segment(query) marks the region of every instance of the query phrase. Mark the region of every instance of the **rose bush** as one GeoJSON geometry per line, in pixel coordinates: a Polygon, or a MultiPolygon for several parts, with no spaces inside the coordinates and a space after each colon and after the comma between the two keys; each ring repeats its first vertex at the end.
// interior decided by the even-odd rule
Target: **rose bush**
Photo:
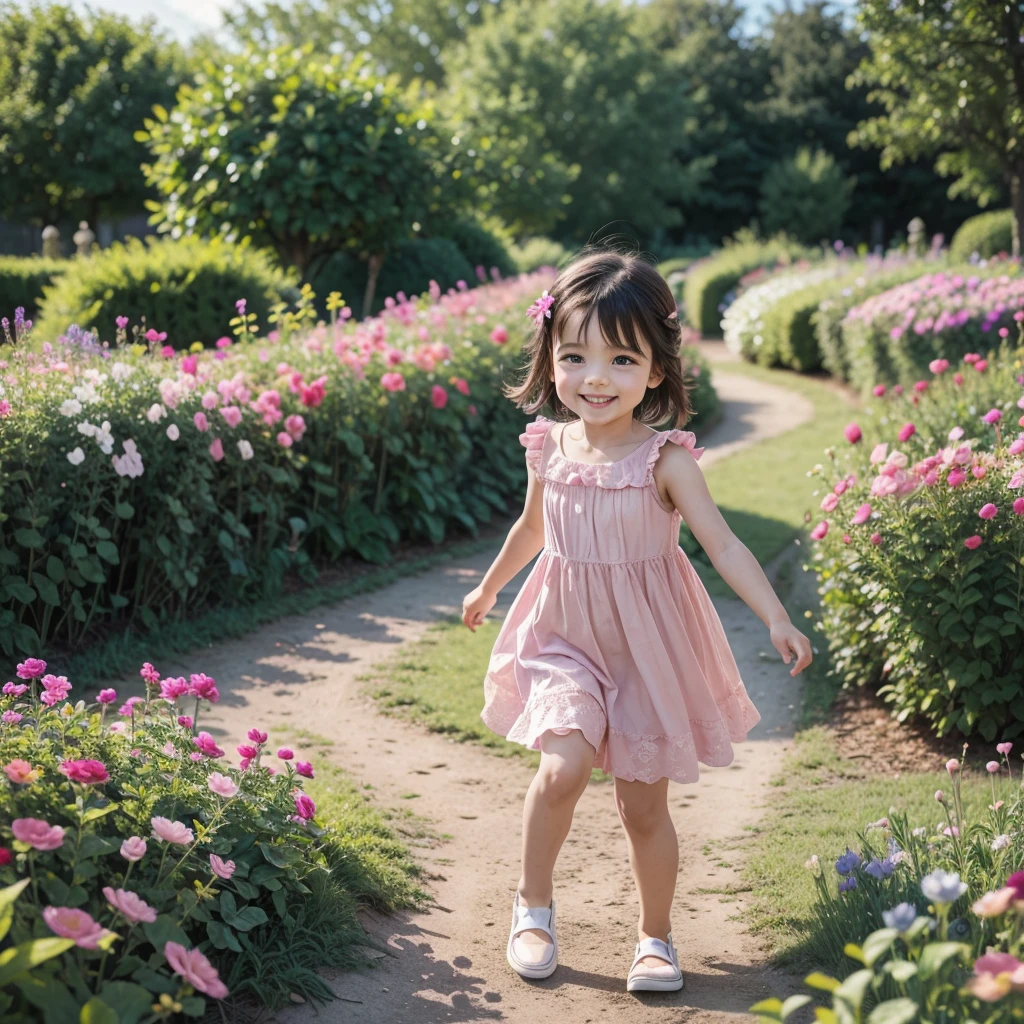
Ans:
{"type": "Polygon", "coordinates": [[[991,739],[1003,728],[1010,739],[1024,733],[1024,698],[1020,686],[1024,665],[1024,422],[1024,363],[1017,351],[1005,345],[988,360],[969,352],[959,364],[934,359],[926,377],[907,388],[875,385],[875,400],[864,409],[864,430],[855,422],[846,427],[846,444],[828,449],[829,462],[810,471],[822,480],[821,514],[810,535],[816,543],[811,563],[818,577],[823,601],[821,625],[833,654],[833,670],[845,685],[882,684],[880,690],[901,722],[912,715],[922,715],[941,736],[954,730],[991,739]]]}
{"type": "MultiPolygon", "coordinates": [[[[295,931],[297,908],[329,879],[339,838],[317,821],[317,809],[302,787],[314,769],[282,749],[272,766],[267,733],[253,728],[239,749],[243,768],[230,768],[214,738],[199,727],[204,708],[220,699],[215,680],[203,674],[162,679],[149,663],[141,669],[147,695],[120,702],[112,688],[71,704],[69,680],[47,673],[46,662],[30,657],[17,666],[17,678],[2,687],[0,723],[0,881],[10,888],[0,903],[17,896],[10,913],[10,940],[19,945],[57,937],[66,941],[45,962],[19,961],[19,971],[0,964],[0,1005],[5,1013],[23,1013],[52,1024],[79,1020],[80,1009],[88,1004],[97,1017],[107,1006],[122,1024],[203,1014],[206,998],[223,999],[230,994],[260,1000],[261,989],[250,972],[238,967],[268,932],[286,938],[295,931]]],[[[307,985],[296,975],[289,980],[292,990],[307,985]]]]}
{"type": "MultiPolygon", "coordinates": [[[[1024,798],[1010,761],[1013,742],[998,743],[999,759],[986,764],[991,800],[986,814],[967,815],[961,791],[963,760],[951,759],[946,766],[949,791],[936,790],[938,824],[910,825],[905,814],[895,812],[867,825],[859,837],[859,851],[848,849],[834,860],[835,874],[813,855],[805,866],[814,873],[818,894],[807,944],[818,966],[845,979],[815,971],[805,981],[811,988],[831,994],[831,1008],[816,1008],[817,1020],[909,1022],[916,1019],[952,1022],[973,1020],[1002,1024],[1020,1019],[1024,986],[1024,825],[1024,798]]],[[[779,1021],[811,1001],[803,995],[786,1000],[768,999],[751,1008],[760,1018],[779,1021]]]]}

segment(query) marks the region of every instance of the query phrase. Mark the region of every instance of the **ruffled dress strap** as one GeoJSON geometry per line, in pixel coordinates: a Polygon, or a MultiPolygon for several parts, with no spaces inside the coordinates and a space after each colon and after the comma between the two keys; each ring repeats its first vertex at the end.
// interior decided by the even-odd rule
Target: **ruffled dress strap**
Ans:
{"type": "Polygon", "coordinates": [[[528,467],[537,477],[541,477],[543,453],[546,440],[555,421],[539,416],[532,422],[527,424],[525,431],[519,437],[520,442],[526,450],[525,456],[528,467]]]}
{"type": "Polygon", "coordinates": [[[699,460],[705,450],[703,447],[697,447],[695,434],[690,431],[675,429],[661,432],[655,437],[649,448],[646,465],[646,474],[645,479],[649,484],[653,479],[654,467],[659,457],[664,444],[670,441],[687,449],[695,460],[699,460]]]}

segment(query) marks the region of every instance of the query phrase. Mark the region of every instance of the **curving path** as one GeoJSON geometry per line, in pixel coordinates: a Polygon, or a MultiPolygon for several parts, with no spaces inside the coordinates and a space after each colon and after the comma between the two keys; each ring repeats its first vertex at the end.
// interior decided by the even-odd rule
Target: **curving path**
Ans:
{"type": "MultiPolygon", "coordinates": [[[[374,785],[377,799],[390,806],[411,790],[420,795],[413,807],[450,840],[418,851],[437,905],[429,911],[364,919],[369,933],[391,956],[377,956],[373,970],[341,973],[328,978],[340,998],[320,1009],[299,1005],[276,1015],[281,1024],[438,1024],[451,1021],[484,1021],[637,1024],[737,1021],[757,999],[791,990],[789,979],[772,976],[760,964],[759,944],[741,926],[745,892],[720,893],[738,887],[742,843],[768,797],[767,784],[786,750],[799,683],[790,678],[757,618],[738,600],[715,601],[750,693],[763,717],[728,768],[706,769],[699,786],[670,786],[670,804],[680,838],[681,858],[673,930],[687,981],[684,992],[635,998],[623,989],[635,939],[636,906],[624,841],[608,784],[592,784],[581,801],[556,873],[561,967],[551,979],[527,984],[509,970],[504,955],[512,894],[517,880],[521,804],[532,770],[515,758],[501,758],[377,713],[356,679],[373,665],[394,655],[400,644],[420,637],[435,619],[460,611],[462,597],[489,565],[491,551],[307,616],[285,619],[245,638],[195,654],[188,665],[163,667],[168,673],[201,669],[217,678],[223,700],[204,723],[233,740],[254,724],[303,727],[332,739],[339,765],[374,785]]],[[[725,403],[725,418],[697,441],[709,446],[703,466],[751,442],[782,433],[811,418],[813,407],[787,389],[767,385],[715,366],[715,383],[725,403]]],[[[525,573],[504,590],[495,614],[504,614],[525,573]]],[[[703,343],[716,363],[729,361],[723,345],[703,343]]]]}

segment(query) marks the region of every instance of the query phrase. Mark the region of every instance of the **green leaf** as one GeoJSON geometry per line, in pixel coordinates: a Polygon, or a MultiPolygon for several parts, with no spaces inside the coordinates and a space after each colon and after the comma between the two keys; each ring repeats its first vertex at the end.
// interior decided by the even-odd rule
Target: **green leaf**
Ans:
{"type": "Polygon", "coordinates": [[[805,994],[796,994],[786,999],[782,1006],[781,1015],[784,1020],[795,1011],[811,1002],[811,997],[805,994]]]}
{"type": "Polygon", "coordinates": [[[869,967],[874,965],[875,961],[891,947],[898,935],[898,931],[893,928],[883,928],[873,933],[864,941],[863,948],[864,963],[869,967]]]}
{"type": "Polygon", "coordinates": [[[65,568],[61,559],[53,555],[47,557],[46,570],[47,575],[53,582],[58,583],[63,582],[66,576],[65,568]]]}
{"type": "Polygon", "coordinates": [[[143,925],[144,933],[153,946],[162,954],[167,941],[173,941],[189,948],[191,945],[185,933],[170,915],[161,915],[153,922],[148,922],[143,925]]]}
{"type": "Polygon", "coordinates": [[[8,578],[3,581],[3,585],[8,593],[17,600],[23,604],[30,604],[36,600],[36,591],[23,581],[8,578]]]}
{"type": "Polygon", "coordinates": [[[16,976],[35,967],[49,959],[60,955],[74,946],[74,940],[59,938],[43,938],[24,942],[0,952],[0,988],[6,985],[16,976]]]}
{"type": "Polygon", "coordinates": [[[855,1012],[859,1012],[864,998],[865,993],[873,978],[873,972],[867,968],[855,972],[844,980],[834,993],[834,1000],[842,1000],[855,1012]]]}
{"type": "Polygon", "coordinates": [[[220,895],[219,903],[222,916],[226,919],[233,916],[238,912],[236,897],[229,891],[223,891],[220,895]]]}
{"type": "Polygon", "coordinates": [[[781,1021],[782,1001],[773,997],[759,1002],[750,1007],[750,1012],[764,1018],[774,1021],[781,1021]]]}
{"type": "Polygon", "coordinates": [[[125,520],[130,519],[134,516],[135,509],[129,502],[118,502],[114,508],[114,512],[117,517],[125,520]]]}
{"type": "Polygon", "coordinates": [[[182,1007],[182,1011],[185,1016],[192,1017],[202,1017],[205,1013],[206,1006],[205,1001],[202,997],[195,996],[185,997],[179,1000],[182,1007]]]}
{"type": "Polygon", "coordinates": [[[21,991],[27,1001],[43,1011],[45,1024],[67,1024],[78,1016],[79,1002],[73,998],[65,985],[51,976],[46,977],[24,973],[11,982],[21,991]]]}
{"type": "Polygon", "coordinates": [[[238,953],[242,953],[242,948],[232,930],[221,922],[211,920],[207,926],[207,934],[217,949],[228,949],[238,953]]]}
{"type": "Polygon", "coordinates": [[[276,867],[285,868],[297,864],[301,859],[301,852],[293,847],[264,844],[260,844],[260,849],[265,859],[276,867]]]}
{"type": "Polygon", "coordinates": [[[822,1024],[837,1024],[837,1017],[833,1010],[826,1007],[815,1007],[815,1018],[822,1024]]]}
{"type": "Polygon", "coordinates": [[[82,1007],[79,1018],[79,1024],[119,1024],[118,1014],[108,1005],[97,997],[93,997],[82,1007]]]}
{"type": "Polygon", "coordinates": [[[99,993],[104,1002],[116,1012],[119,1024],[136,1024],[151,1012],[151,1006],[154,1001],[152,994],[143,986],[123,981],[109,981],[103,985],[99,993]]]}
{"type": "Polygon", "coordinates": [[[916,1002],[908,998],[902,997],[882,1002],[872,1010],[867,1019],[867,1024],[908,1024],[915,1019],[918,1013],[918,1006],[916,1002]]]}
{"type": "Polygon", "coordinates": [[[883,969],[892,976],[898,983],[905,983],[917,973],[917,965],[911,961],[901,960],[895,960],[888,962],[883,969]]]}
{"type": "Polygon", "coordinates": [[[222,899],[222,914],[227,922],[236,930],[246,932],[268,921],[268,917],[264,910],[257,907],[248,906],[230,916],[223,911],[223,896],[222,899]]]}
{"type": "Polygon", "coordinates": [[[819,972],[813,972],[804,979],[805,984],[812,988],[828,992],[835,992],[840,986],[840,981],[832,977],[819,972]]]}
{"type": "Polygon", "coordinates": [[[953,942],[939,942],[926,945],[920,957],[918,967],[919,975],[922,981],[928,980],[941,969],[943,965],[953,957],[970,955],[970,948],[964,944],[953,942]]]}
{"type": "Polygon", "coordinates": [[[61,603],[58,590],[55,584],[46,576],[38,572],[32,573],[32,581],[37,592],[40,598],[44,603],[53,607],[58,607],[61,603]]]}
{"type": "Polygon", "coordinates": [[[98,556],[109,564],[114,565],[118,565],[120,560],[117,546],[112,542],[108,540],[102,540],[97,542],[95,549],[98,556]]]}
{"type": "Polygon", "coordinates": [[[15,901],[31,880],[27,877],[16,883],[0,890],[0,939],[4,938],[9,930],[13,917],[15,901]]]}
{"type": "Polygon", "coordinates": [[[142,967],[133,972],[131,976],[134,980],[151,992],[172,994],[178,990],[178,980],[167,977],[148,967],[142,967]]]}
{"type": "Polygon", "coordinates": [[[844,951],[845,955],[862,963],[865,962],[863,950],[860,946],[854,943],[847,943],[844,947],[844,951]]]}
{"type": "Polygon", "coordinates": [[[44,546],[44,540],[41,534],[35,529],[22,527],[14,531],[14,536],[17,543],[24,547],[38,550],[44,546]]]}

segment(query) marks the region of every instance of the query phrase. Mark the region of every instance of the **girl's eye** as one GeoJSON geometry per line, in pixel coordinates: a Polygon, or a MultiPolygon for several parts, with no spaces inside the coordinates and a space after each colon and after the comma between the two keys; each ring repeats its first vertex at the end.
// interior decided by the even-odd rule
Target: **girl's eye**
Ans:
{"type": "Polygon", "coordinates": [[[583,358],[579,354],[571,353],[563,356],[561,360],[576,361],[582,362],[583,358]]]}
{"type": "Polygon", "coordinates": [[[622,355],[615,358],[614,362],[619,365],[630,365],[635,364],[635,360],[628,356],[622,355]],[[624,363],[619,363],[618,360],[624,360],[624,363]]]}

